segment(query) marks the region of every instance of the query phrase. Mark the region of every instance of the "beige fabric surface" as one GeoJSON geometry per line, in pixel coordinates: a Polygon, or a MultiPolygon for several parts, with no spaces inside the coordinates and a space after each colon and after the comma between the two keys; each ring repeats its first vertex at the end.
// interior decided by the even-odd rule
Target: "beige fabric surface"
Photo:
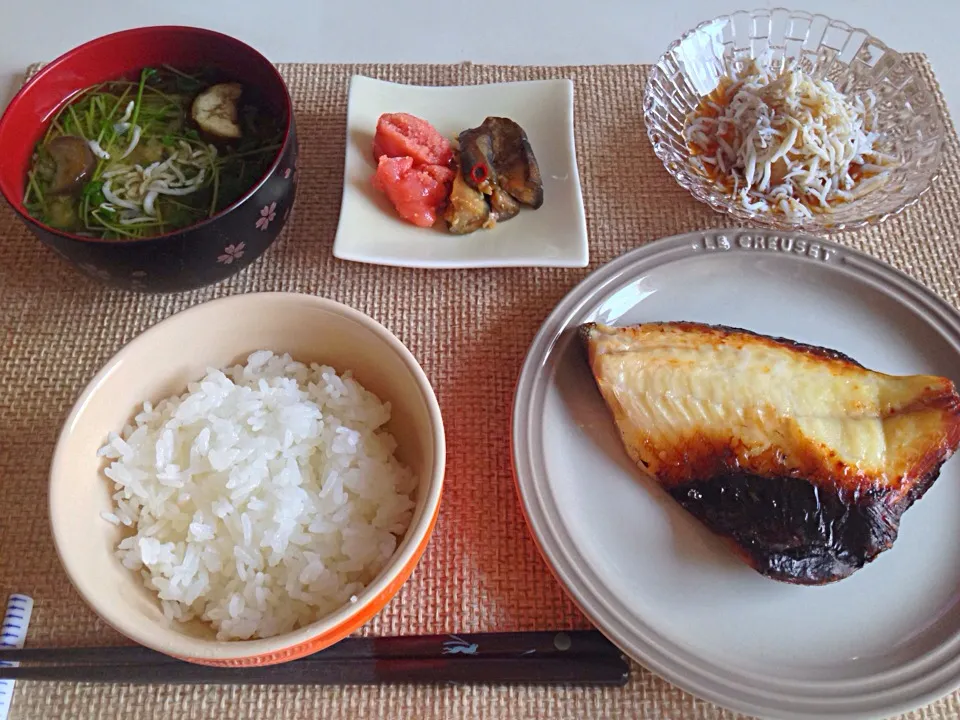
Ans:
{"type": "MultiPolygon", "coordinates": [[[[445,497],[434,537],[418,568],[399,594],[362,632],[380,634],[576,628],[589,626],[545,567],[525,527],[512,482],[508,438],[513,386],[527,348],[541,322],[564,294],[596,267],[641,244],[673,234],[731,224],[678,188],[656,159],[644,134],[640,101],[648,69],[640,66],[552,67],[463,66],[281,65],[295,101],[302,147],[300,196],[284,236],[255,264],[221,285],[177,295],[139,295],[107,290],[73,271],[31,236],[4,205],[0,215],[0,601],[13,591],[30,594],[36,603],[28,641],[30,646],[89,645],[125,642],[90,612],[69,584],[57,560],[46,521],[46,475],[57,432],[76,394],[107,358],[144,329],[175,312],[214,297],[261,290],[297,291],[330,297],[368,313],[394,331],[422,363],[437,392],[446,420],[449,459],[445,497]],[[467,84],[509,80],[567,77],[575,81],[576,139],[590,241],[591,266],[587,269],[412,270],[352,264],[334,259],[331,252],[340,202],[348,79],[354,72],[416,84],[467,84]]],[[[144,719],[378,718],[733,718],[733,714],[696,699],[635,665],[629,685],[622,689],[546,689],[479,687],[311,688],[123,686],[18,683],[11,717],[15,720],[136,717],[144,719]]],[[[941,178],[918,206],[878,227],[837,237],[908,272],[953,304],[960,305],[960,149],[951,124],[941,178]]],[[[914,718],[960,718],[960,692],[908,716],[914,718]]],[[[924,58],[911,59],[933,88],[937,84],[924,58]]]]}

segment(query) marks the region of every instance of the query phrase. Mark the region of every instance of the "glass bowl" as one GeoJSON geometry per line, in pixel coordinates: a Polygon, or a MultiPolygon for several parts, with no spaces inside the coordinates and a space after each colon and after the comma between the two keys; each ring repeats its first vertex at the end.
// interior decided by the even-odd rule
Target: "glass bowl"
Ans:
{"type": "Polygon", "coordinates": [[[645,124],[654,152],[677,182],[700,201],[751,225],[824,233],[854,229],[883,221],[915,203],[928,189],[938,173],[944,129],[934,96],[906,59],[863,30],[826,17],[781,9],[736,12],[701,24],[670,45],[654,67],[645,88],[643,107],[645,124]],[[871,91],[875,92],[880,151],[896,156],[901,164],[892,171],[886,184],[856,200],[837,205],[830,213],[815,213],[813,218],[793,218],[775,212],[746,210],[733,195],[702,174],[690,162],[691,154],[682,135],[686,118],[718,84],[729,68],[736,68],[753,60],[765,67],[777,69],[792,61],[814,77],[830,80],[840,92],[851,98],[871,91]]]}

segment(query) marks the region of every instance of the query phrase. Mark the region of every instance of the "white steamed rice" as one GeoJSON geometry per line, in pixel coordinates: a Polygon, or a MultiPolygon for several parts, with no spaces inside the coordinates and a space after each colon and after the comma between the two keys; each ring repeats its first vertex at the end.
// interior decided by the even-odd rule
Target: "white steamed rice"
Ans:
{"type": "Polygon", "coordinates": [[[181,621],[199,618],[211,624],[220,640],[269,637],[302,626],[352,600],[368,585],[394,552],[413,515],[416,477],[394,457],[395,439],[381,427],[390,419],[390,408],[346,373],[339,377],[332,367],[303,364],[267,351],[251,353],[245,365],[222,370],[209,369],[203,380],[189,385],[185,394],[144,406],[131,425],[111,435],[99,454],[110,461],[104,473],[115,484],[114,507],[103,519],[133,529],[118,545],[117,556],[126,568],[140,573],[147,588],[157,592],[166,617],[181,621]]]}

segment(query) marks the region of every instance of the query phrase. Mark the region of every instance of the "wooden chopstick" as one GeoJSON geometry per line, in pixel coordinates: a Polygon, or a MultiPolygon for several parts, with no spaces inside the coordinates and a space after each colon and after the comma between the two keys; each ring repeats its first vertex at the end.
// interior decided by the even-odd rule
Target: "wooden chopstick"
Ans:
{"type": "Polygon", "coordinates": [[[617,648],[596,631],[497,633],[369,638],[349,638],[311,656],[284,664],[249,668],[218,668],[186,663],[142,647],[54,648],[0,651],[2,661],[40,664],[15,667],[0,667],[0,679],[113,683],[331,685],[397,683],[439,684],[544,684],[625,685],[629,676],[629,666],[617,648]]]}

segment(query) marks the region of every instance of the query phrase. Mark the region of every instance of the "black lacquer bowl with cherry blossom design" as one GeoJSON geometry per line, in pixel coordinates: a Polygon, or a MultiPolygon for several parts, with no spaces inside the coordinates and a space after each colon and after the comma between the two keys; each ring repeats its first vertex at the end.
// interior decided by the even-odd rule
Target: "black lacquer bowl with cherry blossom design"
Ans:
{"type": "Polygon", "coordinates": [[[223,281],[255,261],[276,240],[288,218],[295,199],[298,174],[298,148],[293,107],[286,85],[272,64],[253,48],[229,36],[195,27],[159,26],[122,31],[83,44],[47,65],[24,85],[0,119],[0,191],[19,217],[44,244],[83,273],[103,283],[133,291],[170,292],[190,290],[223,281]],[[208,219],[175,232],[139,239],[107,240],[71,234],[46,225],[30,215],[23,203],[27,171],[36,145],[51,118],[75,93],[91,86],[139,72],[143,68],[163,65],[178,67],[213,67],[228,73],[241,83],[252,85],[268,107],[286,125],[283,141],[266,173],[227,208],[208,219]]]}

